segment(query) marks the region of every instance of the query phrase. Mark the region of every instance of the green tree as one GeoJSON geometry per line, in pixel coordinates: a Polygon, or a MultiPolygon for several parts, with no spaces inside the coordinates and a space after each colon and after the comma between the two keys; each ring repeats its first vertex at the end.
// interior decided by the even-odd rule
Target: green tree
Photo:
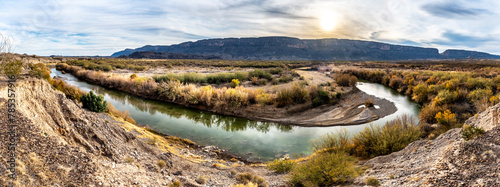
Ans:
{"type": "Polygon", "coordinates": [[[83,107],[95,112],[104,112],[107,108],[107,101],[105,101],[103,96],[101,95],[95,95],[91,90],[89,93],[82,96],[81,99],[81,100],[83,107]]]}

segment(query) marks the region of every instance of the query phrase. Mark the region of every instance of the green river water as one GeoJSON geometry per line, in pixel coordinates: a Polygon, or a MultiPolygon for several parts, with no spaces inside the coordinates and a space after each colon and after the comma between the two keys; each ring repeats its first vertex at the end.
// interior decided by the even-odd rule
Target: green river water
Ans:
{"type": "MultiPolygon", "coordinates": [[[[351,134],[360,132],[367,124],[329,127],[301,127],[254,121],[242,118],[225,116],[172,104],[140,98],[120,91],[108,89],[81,81],[69,74],[63,74],[52,67],[51,76],[59,76],[67,78],[66,83],[76,86],[85,91],[93,91],[104,96],[107,101],[114,105],[116,109],[129,111],[132,118],[140,125],[148,125],[153,129],[166,134],[189,139],[201,145],[214,145],[247,159],[257,161],[268,161],[286,154],[292,155],[301,153],[310,155],[310,140],[329,132],[334,132],[341,128],[346,128],[351,134]]],[[[419,106],[407,97],[398,93],[391,89],[380,84],[370,83],[358,83],[357,87],[367,93],[394,102],[398,110],[393,114],[372,122],[375,125],[382,125],[402,114],[409,114],[418,118],[419,106]]]]}

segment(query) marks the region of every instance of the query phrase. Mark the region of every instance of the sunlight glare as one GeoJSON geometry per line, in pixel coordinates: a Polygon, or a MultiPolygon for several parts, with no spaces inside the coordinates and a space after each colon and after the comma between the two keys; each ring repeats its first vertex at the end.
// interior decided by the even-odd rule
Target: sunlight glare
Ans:
{"type": "Polygon", "coordinates": [[[331,13],[329,13],[322,15],[320,18],[320,24],[321,28],[325,31],[330,31],[334,29],[337,23],[337,19],[336,15],[335,15],[331,13]]]}

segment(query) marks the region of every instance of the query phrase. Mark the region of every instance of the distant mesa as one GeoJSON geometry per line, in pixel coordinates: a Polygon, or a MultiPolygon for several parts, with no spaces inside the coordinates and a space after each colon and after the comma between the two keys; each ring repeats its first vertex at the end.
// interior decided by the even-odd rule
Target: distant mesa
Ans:
{"type": "MultiPolygon", "coordinates": [[[[224,59],[247,60],[414,60],[437,59],[465,59],[470,58],[493,59],[500,59],[500,56],[481,52],[460,50],[447,50],[440,54],[437,48],[428,48],[398,45],[377,42],[345,39],[302,39],[287,37],[260,37],[258,38],[237,38],[207,39],[194,42],[188,42],[172,45],[148,45],[134,49],[127,49],[114,53],[111,57],[127,56],[136,52],[145,51],[162,53],[192,55],[200,55],[204,57],[218,57],[224,59]]],[[[156,54],[147,54],[154,57],[156,54]]]]}
{"type": "Polygon", "coordinates": [[[222,59],[218,56],[212,55],[208,55],[188,54],[173,53],[163,52],[143,51],[136,51],[128,55],[122,55],[117,58],[124,58],[143,59],[222,59]]]}

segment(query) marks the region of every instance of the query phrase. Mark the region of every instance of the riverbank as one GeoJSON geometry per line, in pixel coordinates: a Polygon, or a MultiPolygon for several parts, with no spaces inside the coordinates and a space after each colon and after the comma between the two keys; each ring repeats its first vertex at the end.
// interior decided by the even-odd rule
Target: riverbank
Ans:
{"type": "MultiPolygon", "coordinates": [[[[170,136],[162,136],[147,129],[127,122],[120,118],[104,113],[95,113],[81,108],[79,104],[73,100],[68,99],[61,93],[53,89],[51,85],[44,80],[22,77],[15,82],[17,131],[16,155],[15,170],[17,177],[14,181],[5,175],[0,176],[0,186],[43,186],[61,184],[68,186],[130,186],[134,185],[155,186],[166,186],[178,181],[184,186],[196,186],[200,185],[219,186],[227,186],[238,183],[237,176],[241,173],[251,173],[256,176],[260,176],[271,186],[286,186],[285,176],[266,170],[264,165],[253,165],[228,156],[224,151],[212,146],[198,146],[187,140],[170,136]]],[[[6,80],[1,77],[0,82],[0,92],[6,95],[8,87],[6,80]]],[[[4,98],[0,98],[0,106],[6,106],[8,101],[4,98]]],[[[7,113],[0,113],[1,121],[7,121],[7,113]]],[[[2,157],[7,158],[8,151],[0,151],[2,157]]],[[[7,134],[7,128],[0,130],[0,134],[7,134]]]]}
{"type": "Polygon", "coordinates": [[[114,89],[145,98],[182,105],[182,106],[192,108],[208,111],[224,115],[240,117],[253,120],[279,123],[284,124],[309,127],[346,125],[350,125],[366,123],[394,113],[397,109],[392,102],[369,95],[355,88],[349,87],[337,88],[342,90],[343,95],[339,98],[334,98],[337,102],[333,104],[325,104],[318,107],[312,107],[312,102],[308,101],[283,107],[277,107],[274,105],[240,103],[238,99],[238,93],[248,98],[248,93],[241,92],[245,88],[222,88],[221,93],[221,97],[228,96],[229,90],[231,90],[231,96],[222,102],[214,101],[218,95],[213,94],[220,91],[209,87],[209,92],[195,92],[196,88],[191,94],[194,85],[169,85],[166,83],[159,84],[148,78],[140,78],[141,81],[126,79],[122,77],[116,78],[106,73],[83,70],[81,68],[67,65],[60,65],[58,69],[68,72],[82,80],[108,88],[114,89]],[[179,99],[179,94],[174,94],[175,91],[179,92],[179,89],[184,90],[188,89],[189,94],[184,98],[179,99]],[[205,104],[198,100],[193,101],[191,97],[198,95],[206,99],[205,104]],[[376,107],[364,107],[364,102],[370,99],[376,107]]]}

